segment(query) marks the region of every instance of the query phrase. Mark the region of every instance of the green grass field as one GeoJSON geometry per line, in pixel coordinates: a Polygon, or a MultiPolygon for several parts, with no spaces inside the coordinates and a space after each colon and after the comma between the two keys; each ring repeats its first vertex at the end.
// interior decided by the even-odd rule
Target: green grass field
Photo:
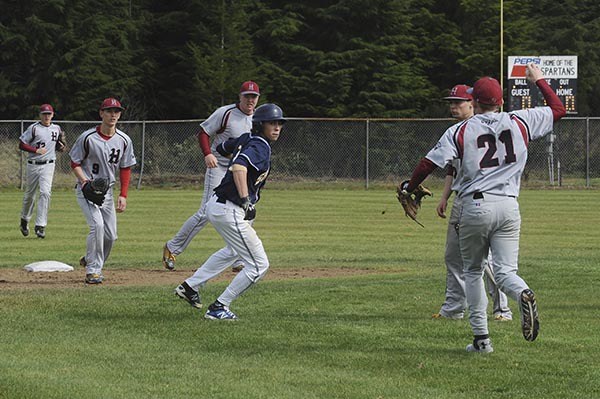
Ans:
{"type": "MultiPolygon", "coordinates": [[[[597,291],[600,280],[600,213],[597,208],[600,191],[523,191],[520,199],[523,221],[519,272],[537,293],[542,328],[538,340],[531,344],[522,338],[518,321],[507,323],[489,322],[495,353],[485,356],[464,352],[471,338],[468,321],[431,320],[444,299],[445,271],[443,260],[446,221],[435,217],[436,198],[426,200],[421,214],[425,230],[405,218],[391,190],[292,190],[267,188],[259,205],[256,226],[274,269],[367,269],[378,272],[363,275],[263,281],[231,305],[240,318],[236,323],[203,321],[202,314],[172,295],[173,285],[110,286],[110,272],[115,269],[137,269],[141,281],[145,271],[160,269],[161,246],[199,206],[199,190],[131,190],[127,212],[119,216],[119,239],[105,268],[108,281],[101,286],[56,289],[42,284],[20,289],[3,282],[3,273],[40,260],[59,260],[75,266],[84,252],[87,228],[72,191],[54,191],[46,240],[23,238],[18,229],[22,191],[1,189],[0,230],[0,398],[545,398],[600,398],[600,299],[597,291]]],[[[223,242],[209,226],[178,259],[178,268],[192,271],[223,242]]],[[[201,291],[206,304],[219,295],[227,283],[218,281],[201,291]]]]}

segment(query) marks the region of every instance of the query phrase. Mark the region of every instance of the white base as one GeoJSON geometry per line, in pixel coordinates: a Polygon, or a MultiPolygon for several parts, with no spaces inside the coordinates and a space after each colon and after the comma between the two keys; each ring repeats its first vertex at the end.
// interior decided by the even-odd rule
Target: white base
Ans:
{"type": "Polygon", "coordinates": [[[31,272],[50,272],[63,271],[61,272],[69,271],[73,271],[74,269],[73,267],[64,263],[56,261],[42,261],[36,262],[24,266],[24,270],[31,272]]]}

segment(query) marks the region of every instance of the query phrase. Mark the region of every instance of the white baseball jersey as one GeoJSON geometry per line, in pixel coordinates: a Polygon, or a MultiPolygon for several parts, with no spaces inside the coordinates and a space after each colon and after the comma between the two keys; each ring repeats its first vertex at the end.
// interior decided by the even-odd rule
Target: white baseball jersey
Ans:
{"type": "Polygon", "coordinates": [[[252,115],[248,115],[244,113],[238,108],[237,104],[231,104],[219,108],[214,112],[204,121],[200,125],[209,136],[213,138],[211,146],[211,150],[217,159],[219,165],[225,168],[229,165],[229,160],[221,155],[216,151],[216,147],[230,138],[237,138],[242,134],[251,131],[252,125],[252,115]]]}
{"type": "Polygon", "coordinates": [[[80,165],[88,178],[93,179],[97,177],[106,177],[110,178],[111,183],[116,181],[117,171],[121,168],[126,168],[135,165],[136,163],[132,142],[128,135],[118,129],[114,135],[109,138],[100,133],[100,125],[82,133],[75,142],[69,154],[73,162],[80,165]]]}
{"type": "Polygon", "coordinates": [[[45,126],[40,122],[36,122],[28,127],[20,136],[20,140],[25,143],[37,148],[46,148],[47,152],[44,154],[32,153],[28,152],[28,160],[37,161],[47,161],[56,159],[56,149],[55,151],[56,143],[61,133],[61,127],[51,122],[50,126],[45,126]]]}
{"type": "Polygon", "coordinates": [[[425,157],[440,167],[444,167],[448,162],[458,161],[457,175],[453,187],[460,197],[477,192],[486,192],[491,194],[518,197],[521,176],[527,161],[527,148],[530,141],[544,136],[553,130],[553,115],[550,106],[537,108],[510,112],[478,114],[449,128],[440,139],[436,145],[425,157]]]}

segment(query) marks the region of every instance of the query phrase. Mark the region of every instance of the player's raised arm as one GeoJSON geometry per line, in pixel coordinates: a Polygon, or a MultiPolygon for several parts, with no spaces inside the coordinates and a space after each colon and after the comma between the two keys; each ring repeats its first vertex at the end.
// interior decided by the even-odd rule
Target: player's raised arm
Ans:
{"type": "Polygon", "coordinates": [[[546,81],[538,65],[534,63],[529,63],[526,68],[526,77],[530,82],[535,83],[542,93],[547,104],[552,110],[554,122],[557,121],[566,115],[566,109],[554,91],[546,81]]]}

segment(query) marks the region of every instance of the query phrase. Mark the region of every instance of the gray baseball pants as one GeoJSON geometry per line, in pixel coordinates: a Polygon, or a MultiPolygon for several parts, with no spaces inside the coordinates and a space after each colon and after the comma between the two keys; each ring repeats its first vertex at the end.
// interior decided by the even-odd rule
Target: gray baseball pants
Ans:
{"type": "Polygon", "coordinates": [[[103,205],[100,207],[92,203],[85,199],[79,187],[76,190],[77,202],[82,210],[90,230],[86,240],[86,273],[101,274],[103,266],[110,254],[113,245],[117,238],[117,223],[116,212],[113,197],[113,190],[111,187],[107,193],[103,205]]]}
{"type": "MultiPolygon", "coordinates": [[[[457,197],[455,197],[450,216],[447,232],[445,254],[445,262],[447,271],[446,280],[446,293],[445,300],[441,308],[440,312],[444,317],[453,318],[462,318],[467,307],[467,303],[465,291],[464,266],[462,256],[460,251],[458,226],[461,207],[461,200],[457,197]]],[[[501,315],[508,318],[512,318],[512,313],[508,305],[508,298],[498,287],[493,277],[493,273],[491,263],[491,254],[483,260],[483,269],[488,271],[484,274],[485,285],[488,287],[488,293],[493,302],[493,315],[501,315]]]]}
{"type": "Polygon", "coordinates": [[[27,163],[27,182],[26,189],[24,194],[21,218],[29,222],[32,218],[36,194],[39,187],[39,198],[37,202],[37,209],[35,225],[45,227],[47,224],[49,205],[50,206],[52,184],[55,168],[55,162],[41,165],[31,164],[27,163]]]}
{"type": "Polygon", "coordinates": [[[505,196],[498,196],[484,193],[484,199],[474,199],[468,196],[462,199],[461,213],[459,219],[460,228],[459,233],[459,243],[463,259],[466,294],[469,312],[469,319],[474,335],[484,335],[489,333],[486,314],[487,302],[483,280],[483,261],[491,250],[493,261],[492,265],[496,282],[503,291],[517,302],[521,292],[529,287],[525,281],[517,275],[518,265],[519,241],[521,220],[519,206],[516,198],[505,196]]]}

